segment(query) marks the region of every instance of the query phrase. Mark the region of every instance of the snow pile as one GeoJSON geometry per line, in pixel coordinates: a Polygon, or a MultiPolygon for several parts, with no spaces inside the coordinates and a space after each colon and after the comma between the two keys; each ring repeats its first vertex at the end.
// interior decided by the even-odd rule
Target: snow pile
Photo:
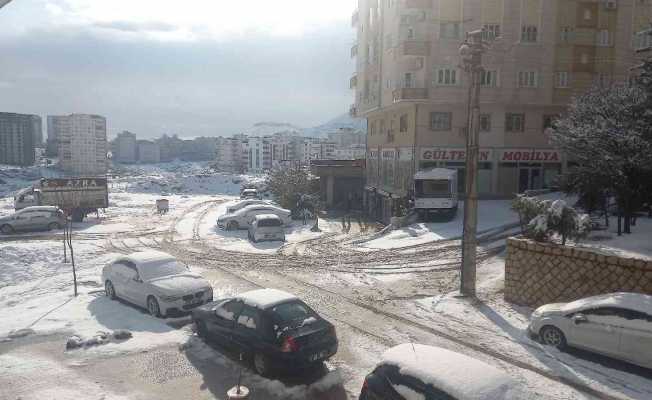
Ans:
{"type": "Polygon", "coordinates": [[[99,332],[89,339],[85,339],[76,335],[71,336],[66,343],[66,349],[68,350],[77,349],[83,347],[89,347],[106,344],[112,341],[118,342],[130,339],[133,335],[129,330],[117,330],[113,333],[103,332],[99,332]]]}

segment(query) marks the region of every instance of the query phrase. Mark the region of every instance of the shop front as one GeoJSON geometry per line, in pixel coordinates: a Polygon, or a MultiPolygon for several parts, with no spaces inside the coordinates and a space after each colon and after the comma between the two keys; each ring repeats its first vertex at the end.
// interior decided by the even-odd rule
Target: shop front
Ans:
{"type": "MultiPolygon", "coordinates": [[[[425,170],[435,168],[443,168],[454,169],[458,171],[458,193],[465,193],[466,153],[466,149],[462,148],[422,148],[420,152],[419,166],[419,170],[425,170]]],[[[479,151],[478,190],[481,195],[488,195],[492,193],[492,183],[494,166],[493,159],[493,149],[483,148],[479,151]]]]}

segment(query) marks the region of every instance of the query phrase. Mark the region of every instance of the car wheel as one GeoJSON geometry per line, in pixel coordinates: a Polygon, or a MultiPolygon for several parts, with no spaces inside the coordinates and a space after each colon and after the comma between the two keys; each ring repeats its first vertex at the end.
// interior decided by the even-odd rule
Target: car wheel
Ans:
{"type": "Polygon", "coordinates": [[[61,227],[59,223],[53,222],[48,225],[48,230],[52,230],[61,229],[61,227]]]}
{"type": "Polygon", "coordinates": [[[196,324],[196,331],[198,336],[202,338],[206,338],[207,336],[207,328],[205,322],[201,321],[197,321],[196,324]]]}
{"type": "Polygon", "coordinates": [[[159,304],[155,297],[150,295],[147,299],[147,308],[150,315],[155,317],[160,318],[162,317],[159,304]]]}
{"type": "Polygon", "coordinates": [[[561,330],[553,326],[548,326],[543,327],[540,332],[541,341],[544,345],[553,346],[561,350],[565,348],[567,344],[565,336],[561,330]]]}
{"type": "Polygon", "coordinates": [[[260,353],[255,353],[253,359],[253,365],[256,372],[260,375],[264,377],[268,377],[270,373],[270,368],[269,361],[268,357],[260,353]]]}
{"type": "Polygon", "coordinates": [[[116,292],[115,294],[115,289],[111,281],[109,280],[107,280],[105,284],[105,294],[109,299],[113,300],[117,299],[116,292]]]}
{"type": "Polygon", "coordinates": [[[235,230],[239,228],[239,224],[235,221],[230,221],[227,225],[227,230],[235,230]]]}
{"type": "Polygon", "coordinates": [[[1,228],[0,226],[0,231],[4,234],[9,234],[14,233],[15,230],[14,229],[12,226],[4,224],[1,228]]]}

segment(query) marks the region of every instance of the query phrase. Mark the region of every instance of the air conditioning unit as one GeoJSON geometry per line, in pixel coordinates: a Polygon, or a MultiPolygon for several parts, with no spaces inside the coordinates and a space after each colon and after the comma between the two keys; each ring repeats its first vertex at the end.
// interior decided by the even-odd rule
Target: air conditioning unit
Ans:
{"type": "Polygon", "coordinates": [[[617,9],[617,1],[615,0],[605,0],[604,3],[604,5],[605,9],[609,10],[613,10],[617,9]]]}

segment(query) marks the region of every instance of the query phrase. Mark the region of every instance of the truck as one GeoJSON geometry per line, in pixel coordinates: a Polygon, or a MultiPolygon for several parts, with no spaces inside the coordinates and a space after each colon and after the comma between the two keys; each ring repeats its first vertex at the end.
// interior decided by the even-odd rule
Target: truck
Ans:
{"type": "Polygon", "coordinates": [[[108,182],[106,177],[73,177],[71,178],[41,178],[39,182],[31,187],[20,190],[14,197],[14,209],[18,210],[32,206],[56,206],[70,215],[73,221],[80,222],[89,214],[108,207],[108,182]]]}
{"type": "Polygon", "coordinates": [[[450,220],[454,218],[457,212],[458,207],[457,170],[453,169],[437,168],[417,172],[414,177],[414,208],[421,221],[429,221],[435,216],[442,216],[450,220]]]}

